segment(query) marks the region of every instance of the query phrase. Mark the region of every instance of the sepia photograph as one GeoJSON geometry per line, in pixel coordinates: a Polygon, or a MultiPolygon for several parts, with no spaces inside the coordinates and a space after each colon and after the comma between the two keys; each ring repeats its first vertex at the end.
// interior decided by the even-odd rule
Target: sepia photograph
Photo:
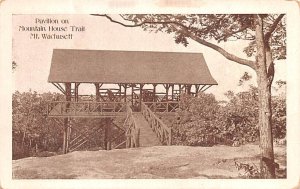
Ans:
{"type": "Polygon", "coordinates": [[[285,11],[251,12],[240,13],[188,11],[178,12],[174,11],[148,12],[123,11],[108,13],[93,10],[87,13],[28,13],[14,12],[11,16],[11,51],[10,69],[6,71],[12,77],[10,87],[6,92],[10,95],[11,103],[9,126],[11,163],[8,172],[12,182],[70,182],[107,181],[112,183],[120,181],[139,182],[144,181],[171,182],[180,179],[180,183],[193,181],[199,183],[213,180],[249,182],[271,181],[282,183],[287,181],[295,167],[291,165],[294,159],[289,158],[294,152],[287,146],[291,143],[295,146],[298,140],[290,139],[288,134],[293,132],[292,120],[296,113],[287,102],[292,103],[291,90],[295,82],[290,82],[291,58],[288,27],[289,14],[285,11]]]}
{"type": "Polygon", "coordinates": [[[154,15],[130,14],[111,15],[105,14],[92,14],[88,15],[13,15],[13,72],[15,89],[12,100],[13,132],[13,179],[34,178],[59,178],[64,179],[91,178],[214,178],[286,178],[286,80],[285,76],[286,38],[286,18],[284,14],[255,15],[221,14],[158,14],[154,15]],[[120,36],[116,35],[120,30],[124,30],[120,36]]]}

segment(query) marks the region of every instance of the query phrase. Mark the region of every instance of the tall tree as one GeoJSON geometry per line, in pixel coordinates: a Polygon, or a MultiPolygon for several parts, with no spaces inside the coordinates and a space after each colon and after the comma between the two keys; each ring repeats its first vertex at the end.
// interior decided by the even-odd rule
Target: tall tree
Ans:
{"type": "Polygon", "coordinates": [[[252,68],[257,73],[257,82],[259,93],[259,123],[260,137],[261,159],[261,174],[262,178],[275,178],[275,170],[271,119],[272,115],[271,106],[271,87],[275,71],[274,68],[274,60],[285,59],[286,53],[286,32],[284,14],[277,15],[257,14],[253,15],[239,14],[203,14],[199,15],[195,14],[184,15],[180,14],[159,14],[119,15],[121,19],[116,19],[111,16],[104,14],[94,14],[92,15],[105,17],[111,21],[126,27],[140,27],[147,31],[164,32],[174,35],[175,42],[187,46],[189,43],[188,39],[193,40],[218,52],[227,59],[242,65],[252,68]],[[222,42],[232,41],[230,40],[248,40],[249,44],[244,50],[248,57],[247,60],[229,52],[218,44],[222,42]]]}

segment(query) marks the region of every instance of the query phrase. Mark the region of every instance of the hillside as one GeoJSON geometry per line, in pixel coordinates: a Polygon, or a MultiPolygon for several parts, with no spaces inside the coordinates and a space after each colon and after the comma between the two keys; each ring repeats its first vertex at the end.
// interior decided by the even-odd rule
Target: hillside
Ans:
{"type": "MultiPolygon", "coordinates": [[[[52,178],[70,179],[91,178],[95,178],[99,179],[104,178],[184,178],[237,178],[244,171],[237,171],[234,162],[236,161],[246,163],[254,163],[258,165],[258,159],[259,149],[257,145],[245,145],[240,147],[219,146],[209,147],[170,146],[162,146],[138,148],[114,150],[108,151],[77,151],[64,155],[60,155],[49,157],[32,157],[13,161],[13,178],[18,179],[22,179],[29,178],[33,179],[37,178],[41,179],[52,178]]],[[[280,164],[280,169],[284,169],[286,165],[286,148],[278,145],[275,149],[276,162],[280,164]]]]}

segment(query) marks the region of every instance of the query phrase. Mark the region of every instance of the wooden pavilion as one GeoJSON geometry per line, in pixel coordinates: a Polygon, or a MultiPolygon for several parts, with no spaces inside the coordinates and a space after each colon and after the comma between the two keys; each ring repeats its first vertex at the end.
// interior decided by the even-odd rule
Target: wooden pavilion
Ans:
{"type": "Polygon", "coordinates": [[[158,52],[138,51],[121,51],[97,50],[54,49],[48,81],[58,88],[65,96],[65,100],[50,102],[47,109],[47,115],[51,117],[64,119],[64,152],[68,152],[68,120],[73,117],[107,117],[124,116],[130,107],[135,112],[141,112],[144,103],[154,112],[174,112],[178,105],[178,101],[181,93],[187,93],[196,96],[198,92],[206,90],[213,85],[218,85],[212,76],[201,53],[158,52]],[[79,94],[79,87],[84,84],[93,84],[95,87],[95,95],[89,95],[79,94]],[[159,88],[164,90],[158,90],[159,88]]]}

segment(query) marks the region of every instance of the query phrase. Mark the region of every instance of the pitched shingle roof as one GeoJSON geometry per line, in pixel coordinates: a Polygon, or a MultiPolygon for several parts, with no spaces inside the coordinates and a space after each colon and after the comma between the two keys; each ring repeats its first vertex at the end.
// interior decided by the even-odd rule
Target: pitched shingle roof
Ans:
{"type": "Polygon", "coordinates": [[[66,82],[73,82],[92,83],[96,82],[103,83],[124,83],[165,84],[204,84],[215,85],[217,83],[210,73],[203,56],[201,53],[161,52],[139,51],[121,51],[99,50],[82,50],[60,49],[53,49],[52,61],[48,81],[61,83],[66,82]]]}

